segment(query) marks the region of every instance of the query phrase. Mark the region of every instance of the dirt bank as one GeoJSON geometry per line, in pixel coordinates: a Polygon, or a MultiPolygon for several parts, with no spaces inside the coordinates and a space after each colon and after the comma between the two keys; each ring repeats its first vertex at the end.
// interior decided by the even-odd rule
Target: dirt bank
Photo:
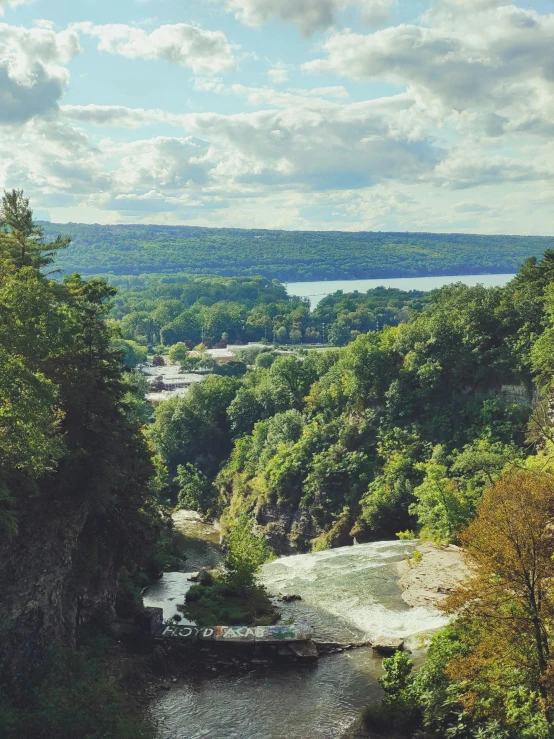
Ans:
{"type": "Polygon", "coordinates": [[[400,584],[403,590],[403,599],[410,607],[437,605],[464,580],[469,576],[469,569],[464,559],[462,549],[453,545],[438,547],[433,544],[420,544],[417,549],[422,555],[421,561],[417,562],[413,558],[399,563],[400,584]]]}

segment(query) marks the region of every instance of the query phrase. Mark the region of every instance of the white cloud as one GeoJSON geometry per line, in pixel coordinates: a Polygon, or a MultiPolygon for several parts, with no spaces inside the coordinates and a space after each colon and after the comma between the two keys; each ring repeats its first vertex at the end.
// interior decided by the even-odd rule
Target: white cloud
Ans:
{"type": "Polygon", "coordinates": [[[308,35],[320,30],[335,26],[338,22],[338,17],[341,11],[352,6],[358,7],[364,20],[371,24],[380,24],[386,20],[388,11],[394,0],[211,0],[222,2],[230,12],[234,13],[235,17],[247,25],[258,27],[263,25],[275,18],[297,26],[303,34],[308,35]]]}
{"type": "Polygon", "coordinates": [[[24,4],[28,4],[34,0],[0,0],[0,16],[4,15],[6,8],[16,7],[16,6],[24,4]]]}
{"type": "Polygon", "coordinates": [[[418,101],[422,110],[442,125],[449,122],[449,116],[463,114],[458,122],[478,124],[486,135],[496,136],[512,129],[540,132],[541,126],[550,133],[554,94],[554,15],[544,15],[496,0],[442,0],[424,16],[424,25],[405,24],[391,27],[366,35],[347,31],[333,35],[324,42],[325,57],[303,64],[304,71],[314,73],[332,73],[360,80],[369,79],[383,80],[404,86],[418,101]],[[478,118],[468,118],[466,113],[476,113],[478,118]]]}
{"type": "MultiPolygon", "coordinates": [[[[554,170],[554,40],[554,15],[542,15],[498,0],[437,0],[418,23],[400,25],[369,34],[332,31],[318,48],[319,60],[303,65],[306,72],[326,72],[350,78],[391,82],[405,91],[385,98],[349,102],[349,90],[340,84],[300,88],[287,86],[290,56],[257,70],[275,85],[225,84],[223,74],[233,69],[242,55],[223,35],[180,23],[161,27],[150,33],[137,26],[79,24],[57,34],[48,20],[29,30],[0,24],[0,187],[24,186],[38,207],[72,220],[178,222],[219,225],[307,228],[458,230],[540,232],[550,220],[553,196],[549,188],[554,170]],[[202,111],[213,93],[225,95],[220,108],[241,113],[185,112],[178,114],[155,108],[95,104],[59,105],[69,79],[68,65],[79,51],[78,33],[93,35],[100,50],[130,58],[159,59],[192,69],[186,111],[202,111]],[[143,129],[140,134],[124,133],[116,128],[143,129]],[[529,216],[536,210],[543,220],[529,216]]],[[[227,7],[252,24],[278,18],[296,24],[306,33],[372,9],[378,13],[378,2],[283,0],[227,0],[227,7]]],[[[353,97],[362,88],[352,86],[353,97]]]]}
{"type": "Polygon", "coordinates": [[[38,115],[46,115],[57,110],[58,103],[64,92],[69,79],[69,73],[65,65],[80,52],[80,48],[77,35],[70,30],[57,33],[47,28],[37,28],[27,29],[0,23],[0,124],[20,124],[38,115]]]}
{"type": "Polygon", "coordinates": [[[275,84],[279,84],[286,83],[289,78],[289,74],[287,68],[277,68],[273,69],[270,69],[267,74],[271,82],[275,84]]]}
{"type": "Polygon", "coordinates": [[[237,63],[235,52],[239,48],[229,43],[223,32],[206,30],[183,23],[163,25],[149,33],[138,27],[122,24],[95,25],[89,22],[74,24],[74,29],[98,39],[98,50],[134,59],[160,60],[190,68],[198,75],[207,75],[225,73],[236,69],[237,63]]]}
{"type": "Polygon", "coordinates": [[[486,185],[500,185],[510,183],[516,183],[551,180],[554,173],[553,164],[539,161],[533,161],[532,157],[524,160],[498,155],[488,155],[463,148],[459,151],[455,150],[437,166],[429,178],[433,183],[456,190],[486,185]]]}
{"type": "Polygon", "coordinates": [[[147,110],[139,108],[130,108],[123,106],[116,106],[88,104],[90,105],[69,105],[61,106],[60,110],[65,117],[82,123],[90,123],[100,126],[105,125],[133,129],[157,123],[166,123],[178,125],[179,117],[158,109],[147,110]]]}
{"type": "Polygon", "coordinates": [[[349,97],[349,93],[344,86],[338,85],[337,86],[333,86],[309,88],[292,88],[288,91],[293,94],[308,97],[330,98],[339,99],[345,99],[349,97]]]}
{"type": "Polygon", "coordinates": [[[104,172],[97,148],[93,146],[82,132],[68,124],[53,120],[43,120],[38,117],[19,129],[8,129],[0,139],[0,187],[22,187],[27,190],[40,193],[40,197],[67,194],[82,195],[111,187],[111,177],[104,172]]]}
{"type": "MultiPolygon", "coordinates": [[[[226,196],[239,196],[250,189],[275,187],[323,191],[330,189],[354,189],[373,185],[383,180],[417,181],[430,174],[443,156],[441,149],[428,140],[412,115],[413,101],[408,96],[346,104],[323,98],[282,93],[266,88],[251,88],[233,85],[232,90],[255,104],[269,104],[272,109],[229,115],[210,113],[168,114],[158,110],[129,109],[117,106],[63,106],[62,111],[67,117],[101,125],[121,125],[131,128],[162,121],[179,127],[188,134],[185,138],[159,137],[121,145],[116,143],[103,147],[104,155],[117,160],[115,178],[125,192],[158,190],[213,189],[226,196]]],[[[342,94],[342,90],[324,89],[320,92],[333,95],[342,94]]]]}
{"type": "Polygon", "coordinates": [[[210,147],[205,140],[193,137],[182,138],[168,137],[156,137],[151,139],[137,141],[121,146],[117,143],[114,149],[104,152],[117,156],[118,161],[116,178],[119,187],[123,188],[128,192],[135,188],[141,189],[150,188],[164,189],[171,191],[184,189],[193,186],[197,187],[206,184],[208,172],[213,166],[206,158],[210,147]]]}

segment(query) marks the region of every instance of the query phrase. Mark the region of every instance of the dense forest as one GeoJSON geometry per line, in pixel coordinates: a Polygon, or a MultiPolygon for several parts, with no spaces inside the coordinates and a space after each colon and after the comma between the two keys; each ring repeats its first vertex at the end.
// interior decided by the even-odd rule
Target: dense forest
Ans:
{"type": "Polygon", "coordinates": [[[49,238],[61,233],[72,237],[72,245],[57,256],[56,265],[66,273],[76,271],[85,274],[109,273],[135,275],[144,273],[179,272],[225,276],[250,276],[260,275],[285,282],[338,279],[404,277],[493,273],[514,273],[528,256],[540,256],[551,244],[551,238],[530,236],[491,236],[460,234],[349,232],[300,232],[135,225],[104,226],[91,224],[45,224],[44,229],[49,238]]]}
{"type": "Polygon", "coordinates": [[[363,293],[344,293],[340,291],[323,299],[312,313],[308,300],[287,295],[284,285],[261,277],[241,278],[166,276],[109,278],[110,283],[119,287],[111,315],[120,322],[123,339],[151,348],[159,344],[167,347],[184,342],[191,348],[201,342],[210,347],[220,342],[243,343],[267,340],[283,344],[312,344],[329,342],[337,346],[345,345],[362,333],[407,320],[414,310],[420,310],[429,299],[429,293],[380,288],[363,293]]]}
{"type": "Polygon", "coordinates": [[[357,542],[418,535],[439,543],[463,543],[474,562],[475,578],[446,604],[453,624],[434,639],[426,666],[415,676],[408,655],[400,654],[386,663],[383,706],[367,714],[370,726],[401,730],[401,736],[515,739],[552,736],[551,648],[553,608],[554,435],[550,401],[554,363],[554,252],[547,252],[542,260],[528,259],[509,286],[491,289],[453,285],[434,293],[429,304],[400,325],[366,333],[344,348],[258,363],[241,378],[212,376],[183,397],[160,404],[149,435],[175,480],[184,505],[219,516],[228,531],[248,513],[253,531],[279,553],[318,550],[357,542]]]}

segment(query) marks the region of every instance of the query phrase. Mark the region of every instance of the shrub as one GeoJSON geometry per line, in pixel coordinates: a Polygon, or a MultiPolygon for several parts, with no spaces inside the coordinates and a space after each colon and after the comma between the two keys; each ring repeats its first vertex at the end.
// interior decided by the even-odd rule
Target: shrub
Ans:
{"type": "Polygon", "coordinates": [[[186,604],[181,610],[186,616],[202,626],[229,625],[267,625],[277,622],[278,614],[265,589],[261,586],[255,585],[250,588],[246,595],[242,589],[238,589],[225,576],[221,576],[208,585],[198,584],[193,585],[186,594],[186,604]]]}
{"type": "Polygon", "coordinates": [[[407,530],[402,532],[398,532],[396,535],[399,540],[405,541],[409,540],[413,540],[417,538],[415,533],[411,530],[407,530]]]}

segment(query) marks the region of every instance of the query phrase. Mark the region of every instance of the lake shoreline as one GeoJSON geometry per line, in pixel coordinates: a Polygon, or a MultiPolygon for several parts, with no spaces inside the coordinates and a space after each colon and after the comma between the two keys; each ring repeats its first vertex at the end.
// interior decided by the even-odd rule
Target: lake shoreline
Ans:
{"type": "Polygon", "coordinates": [[[365,293],[369,290],[381,287],[398,289],[405,291],[416,290],[422,292],[431,292],[447,285],[459,282],[470,286],[483,285],[487,287],[503,287],[516,275],[512,273],[502,273],[481,273],[449,275],[427,275],[406,277],[338,279],[308,281],[304,282],[283,282],[289,296],[293,296],[310,299],[312,311],[323,298],[340,290],[345,293],[358,292],[365,293]]]}

